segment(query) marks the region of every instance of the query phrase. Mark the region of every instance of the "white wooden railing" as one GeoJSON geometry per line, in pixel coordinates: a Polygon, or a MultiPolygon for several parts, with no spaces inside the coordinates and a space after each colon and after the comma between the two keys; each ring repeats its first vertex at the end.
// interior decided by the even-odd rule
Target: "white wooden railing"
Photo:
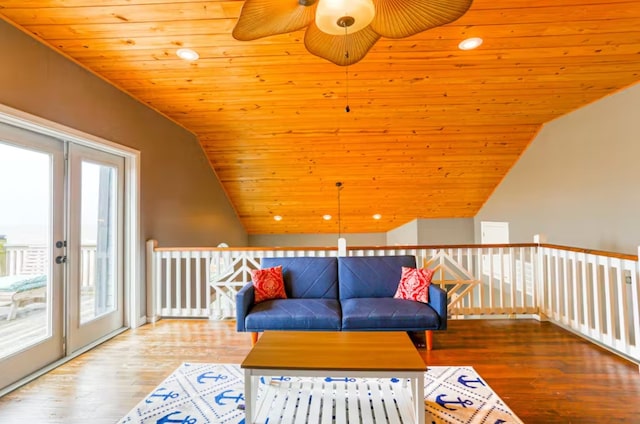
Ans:
{"type": "MultiPolygon", "coordinates": [[[[416,256],[417,264],[435,269],[433,283],[441,286],[447,291],[449,298],[449,311],[454,315],[534,314],[538,312],[534,278],[537,245],[524,245],[395,247],[389,248],[351,248],[348,254],[352,256],[374,256],[407,254],[416,256]]],[[[218,248],[159,248],[154,240],[148,242],[149,274],[149,288],[153,293],[153,306],[152,317],[205,317],[222,318],[235,316],[235,295],[240,288],[251,281],[250,270],[259,268],[262,257],[337,256],[335,248],[248,248],[240,249],[218,248]]]]}
{"type": "MultiPolygon", "coordinates": [[[[23,275],[46,274],[49,263],[49,252],[47,246],[43,245],[28,245],[6,244],[3,251],[5,258],[4,269],[6,275],[23,275]]],[[[95,267],[96,245],[81,245],[81,285],[84,290],[95,287],[95,267]]]]}
{"type": "Polygon", "coordinates": [[[541,245],[538,256],[540,273],[539,286],[540,297],[539,314],[552,322],[593,341],[640,364],[640,318],[639,265],[637,256],[615,254],[549,245],[541,245]]]}
{"type": "MultiPolygon", "coordinates": [[[[635,362],[640,363],[639,266],[637,257],[552,245],[532,244],[438,246],[358,247],[348,249],[348,256],[415,255],[418,265],[435,269],[433,282],[447,291],[449,316],[454,319],[494,316],[514,318],[529,317],[550,321],[597,343],[635,362]]],[[[216,319],[233,318],[235,314],[235,296],[239,289],[250,281],[250,270],[259,268],[262,257],[337,256],[336,248],[177,248],[159,247],[154,239],[147,243],[147,276],[148,294],[152,300],[149,315],[151,321],[166,317],[204,317],[216,319]]]]}

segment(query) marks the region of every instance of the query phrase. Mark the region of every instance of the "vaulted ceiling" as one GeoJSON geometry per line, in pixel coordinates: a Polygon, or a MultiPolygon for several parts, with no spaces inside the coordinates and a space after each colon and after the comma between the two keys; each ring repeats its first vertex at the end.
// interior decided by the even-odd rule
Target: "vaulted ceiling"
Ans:
{"type": "Polygon", "coordinates": [[[248,233],[337,233],[338,193],[336,182],[341,181],[341,232],[384,232],[417,218],[473,217],[535,136],[542,124],[640,80],[640,3],[636,0],[475,0],[467,13],[455,22],[401,40],[380,39],[362,61],[345,69],[306,52],[301,31],[248,42],[235,40],[231,34],[244,2],[240,1],[136,0],[0,0],[0,15],[196,134],[248,233]],[[458,50],[458,43],[467,37],[481,37],[485,42],[473,51],[458,50]],[[178,58],[175,51],[183,46],[196,50],[201,58],[191,63],[178,58]],[[324,213],[334,215],[331,221],[322,220],[324,213]]]}

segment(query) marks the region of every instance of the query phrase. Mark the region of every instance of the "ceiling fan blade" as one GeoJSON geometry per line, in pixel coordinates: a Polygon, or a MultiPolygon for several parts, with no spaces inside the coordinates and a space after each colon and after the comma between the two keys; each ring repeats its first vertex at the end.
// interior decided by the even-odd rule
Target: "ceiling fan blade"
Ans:
{"type": "Polygon", "coordinates": [[[304,42],[308,52],[332,62],[337,65],[342,66],[351,65],[361,60],[378,40],[381,37],[375,32],[369,26],[353,34],[343,35],[330,35],[319,30],[314,21],[308,28],[306,32],[304,42]],[[348,58],[346,53],[348,50],[348,58]]]}
{"type": "Polygon", "coordinates": [[[388,38],[401,38],[410,36],[426,30],[452,22],[461,17],[471,6],[473,0],[374,0],[376,11],[371,27],[382,36],[388,38]]]}
{"type": "Polygon", "coordinates": [[[292,32],[299,30],[313,22],[315,18],[316,2],[309,6],[304,6],[300,4],[299,0],[246,0],[243,6],[237,23],[233,30],[232,34],[235,39],[242,41],[249,41],[268,36],[292,32]]]}

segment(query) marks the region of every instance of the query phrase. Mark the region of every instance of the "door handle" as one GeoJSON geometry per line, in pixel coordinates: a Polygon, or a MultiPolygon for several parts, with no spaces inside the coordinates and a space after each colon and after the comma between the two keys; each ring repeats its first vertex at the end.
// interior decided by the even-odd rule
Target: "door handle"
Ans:
{"type": "Polygon", "coordinates": [[[66,263],[67,257],[65,256],[57,256],[55,259],[56,264],[59,264],[66,263]]]}

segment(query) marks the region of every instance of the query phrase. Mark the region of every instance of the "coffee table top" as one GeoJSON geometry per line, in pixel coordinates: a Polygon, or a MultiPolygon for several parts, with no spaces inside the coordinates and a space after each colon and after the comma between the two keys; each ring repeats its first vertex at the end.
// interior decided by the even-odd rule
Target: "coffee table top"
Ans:
{"type": "Polygon", "coordinates": [[[426,365],[410,339],[406,332],[370,332],[332,331],[328,332],[308,331],[265,331],[242,363],[240,368],[261,369],[367,371],[425,371],[426,365]]]}

